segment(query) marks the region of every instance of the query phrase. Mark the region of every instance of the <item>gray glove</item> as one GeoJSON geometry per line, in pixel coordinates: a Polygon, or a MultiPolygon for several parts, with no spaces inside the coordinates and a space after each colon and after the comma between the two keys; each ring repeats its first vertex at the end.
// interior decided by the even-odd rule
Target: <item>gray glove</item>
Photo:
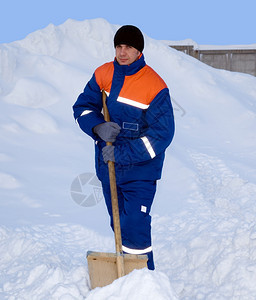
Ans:
{"type": "Polygon", "coordinates": [[[108,145],[108,146],[103,147],[102,152],[104,162],[107,163],[109,161],[111,161],[115,162],[114,152],[114,148],[116,148],[112,145],[108,145]]]}
{"type": "Polygon", "coordinates": [[[94,133],[98,135],[100,138],[106,142],[114,142],[116,139],[116,137],[119,133],[121,129],[119,125],[117,123],[111,122],[105,122],[95,126],[93,129],[94,133]]]}

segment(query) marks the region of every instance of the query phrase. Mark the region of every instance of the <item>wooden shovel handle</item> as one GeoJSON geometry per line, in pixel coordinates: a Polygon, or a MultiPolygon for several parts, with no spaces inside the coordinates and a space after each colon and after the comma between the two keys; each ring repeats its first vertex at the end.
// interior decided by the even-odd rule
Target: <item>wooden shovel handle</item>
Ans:
{"type": "MultiPolygon", "coordinates": [[[[115,238],[115,242],[117,259],[117,268],[118,278],[124,276],[125,274],[124,267],[124,263],[122,247],[121,231],[120,224],[120,218],[119,213],[118,200],[116,184],[115,165],[113,161],[108,161],[109,178],[110,182],[111,198],[112,207],[113,221],[115,238]]],[[[104,90],[102,90],[103,112],[105,121],[108,122],[110,121],[110,117],[106,103],[106,94],[104,90]]],[[[108,145],[112,145],[111,141],[106,143],[108,145]]]]}

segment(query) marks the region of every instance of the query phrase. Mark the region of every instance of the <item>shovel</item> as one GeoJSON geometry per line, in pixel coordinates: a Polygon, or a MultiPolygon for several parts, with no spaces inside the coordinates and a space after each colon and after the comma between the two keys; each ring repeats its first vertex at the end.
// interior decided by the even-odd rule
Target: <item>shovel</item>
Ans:
{"type": "MultiPolygon", "coordinates": [[[[141,269],[147,267],[147,263],[148,257],[145,255],[123,254],[122,247],[121,233],[119,212],[118,203],[117,191],[116,184],[115,167],[114,162],[108,161],[109,178],[110,182],[111,197],[113,220],[114,227],[115,243],[116,253],[110,253],[87,251],[87,259],[91,288],[102,287],[112,283],[116,279],[128,274],[135,269],[141,269]]],[[[104,120],[108,122],[110,121],[110,118],[106,103],[106,94],[104,90],[103,89],[102,93],[104,120]]],[[[107,142],[107,145],[112,145],[112,142],[107,142]]]]}

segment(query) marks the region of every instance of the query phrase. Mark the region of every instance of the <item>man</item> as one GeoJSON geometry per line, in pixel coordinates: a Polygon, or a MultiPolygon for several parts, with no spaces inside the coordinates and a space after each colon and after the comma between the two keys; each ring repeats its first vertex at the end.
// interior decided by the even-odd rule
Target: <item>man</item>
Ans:
{"type": "Polygon", "coordinates": [[[73,107],[75,118],[83,131],[95,140],[95,159],[97,175],[102,184],[104,197],[111,221],[111,226],[113,230],[111,200],[107,161],[115,161],[117,186],[123,249],[124,253],[135,254],[148,254],[148,268],[154,271],[154,265],[151,241],[151,219],[150,212],[156,189],[156,180],[160,179],[164,158],[165,150],[171,142],[174,134],[174,124],[173,111],[170,99],[169,91],[165,83],[157,73],[145,63],[142,52],[144,48],[144,39],[142,33],[137,27],[130,25],[124,25],[115,33],[114,44],[116,57],[114,61],[106,63],[97,68],[84,90],[79,96],[73,107]],[[102,89],[107,93],[107,104],[110,116],[112,122],[105,122],[102,113],[102,89]],[[112,146],[106,146],[106,142],[113,142],[112,146]]]}

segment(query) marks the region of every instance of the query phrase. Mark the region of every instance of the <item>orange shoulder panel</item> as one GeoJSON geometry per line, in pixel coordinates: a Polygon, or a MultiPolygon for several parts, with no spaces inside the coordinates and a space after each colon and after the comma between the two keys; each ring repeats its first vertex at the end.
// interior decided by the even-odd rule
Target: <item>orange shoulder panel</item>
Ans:
{"type": "Polygon", "coordinates": [[[99,67],[95,70],[95,75],[96,81],[98,84],[101,90],[104,89],[105,91],[110,93],[114,69],[114,65],[113,62],[108,62],[99,67]]]}
{"type": "Polygon", "coordinates": [[[150,67],[147,65],[142,68],[139,72],[131,76],[126,76],[125,79],[124,84],[122,88],[119,96],[138,102],[144,104],[149,105],[155,97],[162,89],[167,88],[167,86],[163,79],[150,67]]]}

